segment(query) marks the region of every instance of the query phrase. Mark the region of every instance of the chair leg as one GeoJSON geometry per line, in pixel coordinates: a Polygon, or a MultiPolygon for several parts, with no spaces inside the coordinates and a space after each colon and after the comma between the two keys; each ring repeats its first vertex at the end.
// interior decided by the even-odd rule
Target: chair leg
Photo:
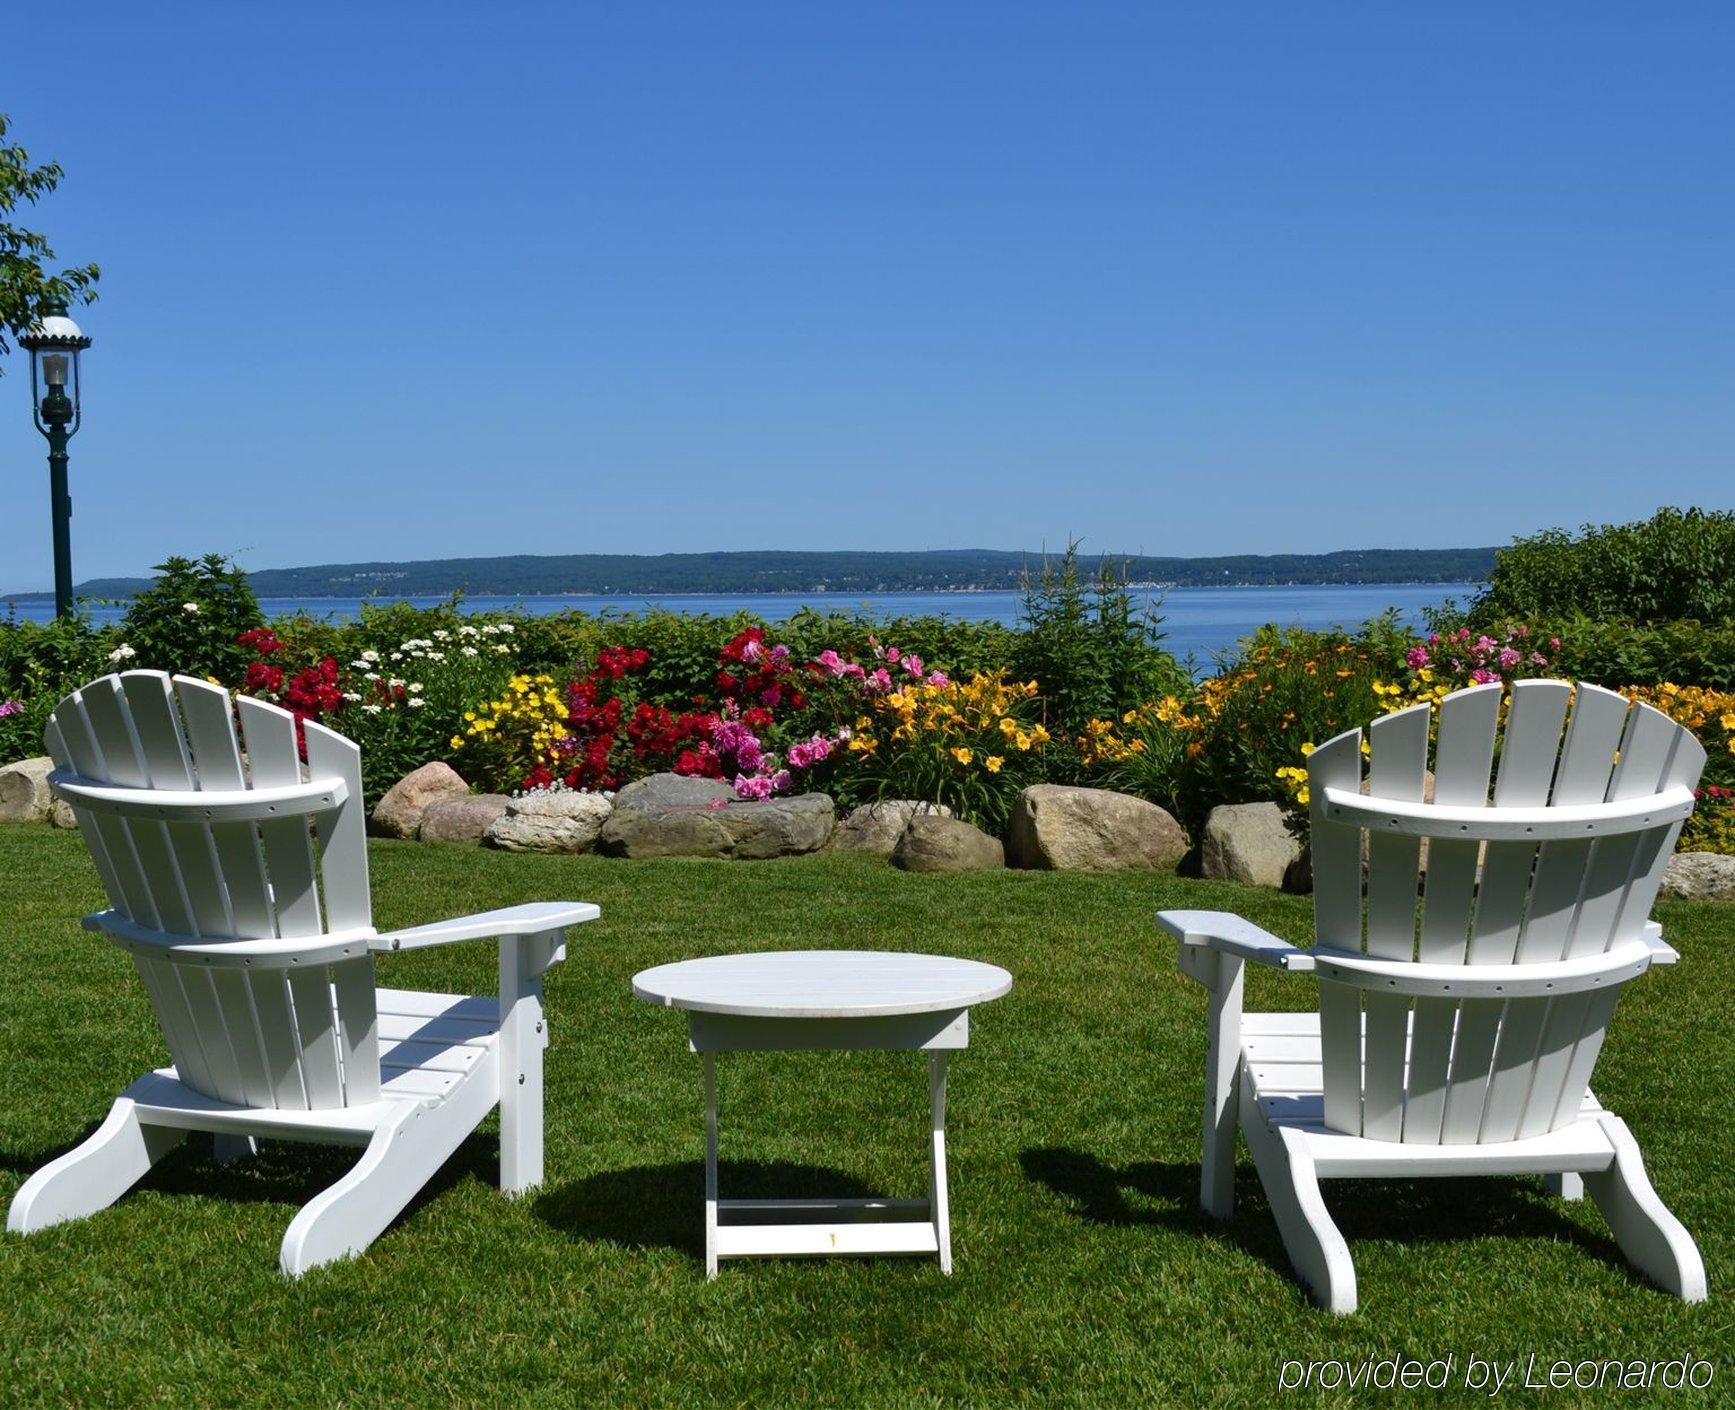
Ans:
{"type": "Polygon", "coordinates": [[[940,1048],[930,1054],[931,1143],[930,1150],[929,1211],[935,1231],[939,1262],[942,1272],[948,1275],[953,1272],[949,1212],[948,1177],[945,1144],[946,1087],[948,1052],[940,1048]]]}
{"type": "Polygon", "coordinates": [[[1663,1204],[1648,1179],[1638,1145],[1623,1120],[1604,1113],[1599,1123],[1615,1148],[1615,1160],[1608,1169],[1583,1175],[1584,1186],[1606,1219],[1623,1253],[1636,1267],[1663,1288],[1688,1302],[1701,1302],[1707,1297],[1707,1281],[1701,1254],[1683,1225],[1663,1204]]]}
{"type": "Polygon", "coordinates": [[[540,1185],[544,1178],[544,1140],[543,1049],[547,1046],[542,977],[564,936],[559,932],[500,941],[499,970],[501,1017],[501,1092],[500,1111],[501,1189],[511,1195],[540,1185]]]}
{"type": "Polygon", "coordinates": [[[1314,1166],[1303,1135],[1286,1129],[1273,1129],[1260,1117],[1257,1104],[1243,1090],[1242,1109],[1248,1116],[1242,1127],[1286,1250],[1296,1271],[1322,1306],[1334,1314],[1347,1315],[1357,1310],[1356,1275],[1346,1243],[1324,1206],[1314,1166]]]}
{"type": "Polygon", "coordinates": [[[1584,1183],[1581,1175],[1573,1172],[1563,1172],[1544,1176],[1544,1188],[1551,1197],[1569,1201],[1577,1201],[1584,1197],[1584,1183]]]}
{"type": "Polygon", "coordinates": [[[1241,1056],[1241,1028],[1244,964],[1233,956],[1217,955],[1217,982],[1208,994],[1207,1067],[1203,1123],[1200,1200],[1203,1211],[1215,1219],[1226,1221],[1233,1217],[1236,1144],[1241,1056]]]}
{"type": "Polygon", "coordinates": [[[256,1138],[242,1134],[219,1132],[212,1135],[213,1160],[219,1164],[226,1164],[234,1160],[252,1158],[258,1154],[258,1142],[256,1138]]]}
{"type": "Polygon", "coordinates": [[[9,1208],[7,1227],[12,1233],[29,1234],[58,1223],[85,1217],[114,1203],[148,1172],[154,1163],[184,1139],[184,1130],[143,1124],[130,1097],[117,1098],[104,1122],[88,1139],[32,1175],[19,1190],[9,1208]]]}
{"type": "Polygon", "coordinates": [[[474,1073],[438,1107],[406,1104],[378,1127],[360,1159],[346,1175],[306,1204],[290,1224],[281,1245],[280,1267],[286,1275],[297,1276],[327,1262],[362,1251],[391,1223],[460,1146],[495,1103],[498,1087],[482,1073],[474,1073]]]}

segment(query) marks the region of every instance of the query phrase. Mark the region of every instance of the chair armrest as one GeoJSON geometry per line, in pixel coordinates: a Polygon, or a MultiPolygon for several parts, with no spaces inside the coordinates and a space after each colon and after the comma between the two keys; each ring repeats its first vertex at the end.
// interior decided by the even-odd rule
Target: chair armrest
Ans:
{"type": "Polygon", "coordinates": [[[598,905],[581,902],[545,902],[525,904],[382,934],[369,941],[370,950],[389,953],[481,939],[522,937],[563,930],[574,925],[598,919],[601,913],[598,905]]]}
{"type": "Polygon", "coordinates": [[[1648,921],[1645,925],[1642,938],[1650,949],[1652,965],[1672,965],[1678,962],[1679,954],[1663,940],[1662,925],[1655,921],[1648,921]]]}
{"type": "Polygon", "coordinates": [[[1164,911],[1157,914],[1158,924],[1184,946],[1205,948],[1275,968],[1293,971],[1310,971],[1315,967],[1312,954],[1289,943],[1233,913],[1210,911],[1164,911]]]}

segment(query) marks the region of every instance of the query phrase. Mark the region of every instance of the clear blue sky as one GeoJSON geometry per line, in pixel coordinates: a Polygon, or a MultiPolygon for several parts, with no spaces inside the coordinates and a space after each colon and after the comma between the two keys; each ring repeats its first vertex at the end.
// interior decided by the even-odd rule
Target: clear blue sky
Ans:
{"type": "MultiPolygon", "coordinates": [[[[136,572],[170,551],[233,550],[250,566],[468,554],[780,547],[1031,547],[1081,534],[1091,548],[1180,554],[1494,542],[1550,524],[1639,517],[1663,502],[1735,505],[1735,85],[1729,81],[1735,14],[1726,4],[885,6],[85,5],[10,7],[0,88],[17,139],[70,174],[39,216],[64,258],[101,261],[103,301],[87,313],[87,427],[73,446],[77,575],[136,572]]],[[[46,473],[16,356],[0,386],[0,520],[0,589],[49,585],[46,473]]]]}

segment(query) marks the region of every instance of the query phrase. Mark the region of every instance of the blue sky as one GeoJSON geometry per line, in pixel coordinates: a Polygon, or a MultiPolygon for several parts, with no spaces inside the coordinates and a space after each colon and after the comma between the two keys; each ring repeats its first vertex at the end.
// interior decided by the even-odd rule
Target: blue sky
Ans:
{"type": "MultiPolygon", "coordinates": [[[[70,173],[38,218],[65,258],[101,261],[103,301],[85,314],[87,427],[73,446],[77,576],[139,571],[168,552],[231,551],[251,566],[467,554],[783,547],[1031,547],[1081,534],[1090,548],[1179,554],[1498,542],[1545,525],[1644,516],[1661,502],[1735,505],[1735,280],[1732,270],[1735,11],[1695,5],[572,6],[407,5],[153,6],[14,7],[0,81],[17,140],[70,173]]],[[[0,519],[0,589],[49,585],[46,473],[16,356],[0,386],[0,519]]]]}

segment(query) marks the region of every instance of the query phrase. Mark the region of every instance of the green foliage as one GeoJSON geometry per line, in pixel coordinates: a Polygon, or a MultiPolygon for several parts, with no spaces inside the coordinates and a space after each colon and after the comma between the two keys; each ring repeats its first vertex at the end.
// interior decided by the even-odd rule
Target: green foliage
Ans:
{"type": "Polygon", "coordinates": [[[1684,825],[1679,839],[1677,851],[1711,852],[1735,856],[1735,791],[1727,787],[1712,785],[1700,790],[1694,812],[1684,825]]]}
{"type": "Polygon", "coordinates": [[[236,641],[239,635],[264,624],[259,605],[244,573],[221,554],[210,554],[196,561],[176,556],[156,566],[157,579],[134,599],[120,627],[123,643],[132,653],[124,663],[127,668],[152,669],[202,677],[213,676],[227,684],[234,683],[252,655],[236,641]]]}
{"type": "Polygon", "coordinates": [[[1490,582],[1467,609],[1472,626],[1491,622],[1582,617],[1595,621],[1652,624],[1687,620],[1726,621],[1735,617],[1735,513],[1664,507],[1649,520],[1619,525],[1586,526],[1577,534],[1553,529],[1519,540],[1498,552],[1490,582]]]}
{"type": "Polygon", "coordinates": [[[9,617],[0,623],[0,705],[10,701],[22,708],[0,717],[0,763],[43,753],[43,730],[57,702],[72,690],[113,668],[108,655],[118,640],[113,628],[96,628],[81,614],[41,624],[9,617]]]}
{"type": "Polygon", "coordinates": [[[1581,617],[1533,619],[1530,623],[1531,638],[1542,641],[1557,639],[1562,643],[1555,661],[1560,675],[1611,685],[1656,685],[1666,682],[1735,691],[1735,621],[1662,621],[1647,626],[1618,621],[1597,621],[1581,617]]]}
{"type": "Polygon", "coordinates": [[[7,336],[17,337],[37,321],[45,305],[58,299],[70,305],[95,302],[100,269],[94,264],[64,268],[57,276],[47,268],[56,257],[45,236],[13,223],[9,218],[21,204],[34,205],[55,190],[65,173],[57,163],[33,164],[25,148],[6,141],[10,125],[7,116],[0,113],[0,358],[10,351],[7,336]]]}
{"type": "Polygon", "coordinates": [[[1077,542],[1073,542],[1057,563],[1045,559],[1039,575],[1025,581],[1022,631],[1015,636],[1011,664],[1016,677],[1037,682],[1043,721],[1056,740],[1049,759],[1050,779],[1067,782],[1081,777],[1084,767],[1078,746],[1092,720],[1116,719],[1142,703],[1187,690],[1191,679],[1173,656],[1161,648],[1161,616],[1154,603],[1135,599],[1122,566],[1104,559],[1093,579],[1081,571],[1077,542]]]}

